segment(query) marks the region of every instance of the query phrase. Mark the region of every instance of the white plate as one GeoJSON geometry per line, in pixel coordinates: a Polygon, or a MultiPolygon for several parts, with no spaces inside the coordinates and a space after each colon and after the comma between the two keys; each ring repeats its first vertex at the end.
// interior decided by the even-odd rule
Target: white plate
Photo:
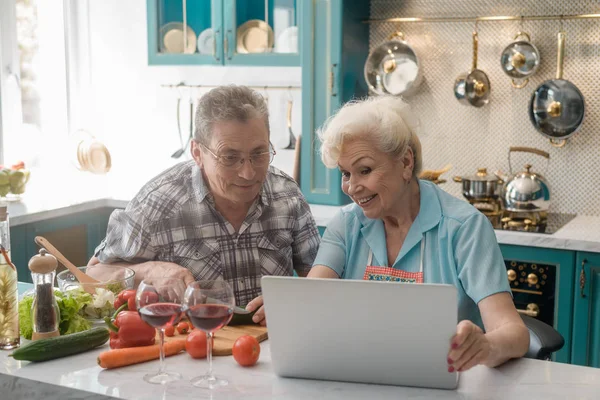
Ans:
{"type": "Polygon", "coordinates": [[[277,38],[275,51],[279,53],[298,53],[298,26],[290,26],[282,31],[277,38]]]}
{"type": "Polygon", "coordinates": [[[212,28],[208,28],[201,32],[198,38],[197,42],[197,46],[199,53],[213,55],[214,47],[214,40],[215,42],[214,32],[212,28]]]}
{"type": "Polygon", "coordinates": [[[180,53],[193,54],[196,50],[196,40],[197,42],[196,34],[188,24],[187,29],[187,46],[184,50],[183,41],[183,23],[177,22],[171,22],[162,26],[160,30],[160,53],[180,53]]]}

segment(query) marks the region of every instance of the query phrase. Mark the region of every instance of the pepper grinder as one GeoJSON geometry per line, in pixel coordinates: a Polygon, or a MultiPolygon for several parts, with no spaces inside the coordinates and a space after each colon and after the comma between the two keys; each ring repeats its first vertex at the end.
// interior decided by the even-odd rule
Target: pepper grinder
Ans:
{"type": "Polygon", "coordinates": [[[55,257],[47,252],[46,249],[40,249],[39,254],[32,257],[29,261],[28,266],[31,272],[34,285],[34,298],[31,311],[32,315],[33,327],[32,340],[36,340],[50,337],[59,336],[60,311],[54,293],[53,283],[58,263],[55,257]]]}

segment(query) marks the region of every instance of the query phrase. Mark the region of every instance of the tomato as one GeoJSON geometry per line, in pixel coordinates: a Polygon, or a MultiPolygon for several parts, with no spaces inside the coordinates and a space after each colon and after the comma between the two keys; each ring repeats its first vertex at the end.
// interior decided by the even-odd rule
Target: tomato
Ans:
{"type": "Polygon", "coordinates": [[[26,168],[25,167],[25,165],[23,161],[20,161],[15,164],[14,163],[11,167],[12,170],[17,170],[26,168]]]}
{"type": "Polygon", "coordinates": [[[175,332],[175,328],[173,325],[169,324],[165,329],[165,336],[170,337],[174,336],[175,332]]]}
{"type": "Polygon", "coordinates": [[[206,333],[200,330],[196,330],[189,333],[186,340],[185,346],[186,350],[191,357],[196,359],[205,358],[207,354],[207,340],[206,333]]]}
{"type": "Polygon", "coordinates": [[[181,323],[177,324],[177,332],[180,334],[187,334],[189,330],[189,324],[186,322],[179,322],[181,323]]]}
{"type": "Polygon", "coordinates": [[[232,349],[233,356],[236,361],[242,366],[250,366],[254,365],[258,361],[260,353],[260,345],[258,341],[254,336],[245,335],[238,338],[235,342],[232,349]]]}

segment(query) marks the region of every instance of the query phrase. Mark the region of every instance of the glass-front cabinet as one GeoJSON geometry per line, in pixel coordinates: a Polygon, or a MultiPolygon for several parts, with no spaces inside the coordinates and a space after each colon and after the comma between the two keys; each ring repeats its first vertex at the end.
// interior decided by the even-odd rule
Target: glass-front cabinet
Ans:
{"type": "Polygon", "coordinates": [[[148,61],[150,65],[244,65],[267,66],[300,66],[300,35],[301,17],[297,4],[298,0],[147,0],[148,48],[148,61]]]}

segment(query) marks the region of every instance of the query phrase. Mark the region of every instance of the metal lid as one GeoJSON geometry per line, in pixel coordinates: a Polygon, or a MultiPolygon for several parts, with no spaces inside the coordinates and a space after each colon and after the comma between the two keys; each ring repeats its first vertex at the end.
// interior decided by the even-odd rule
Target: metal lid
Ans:
{"type": "Polygon", "coordinates": [[[478,168],[476,174],[471,176],[463,177],[462,178],[463,180],[476,181],[498,181],[499,179],[497,176],[488,174],[487,172],[487,168],[478,168]]]}

